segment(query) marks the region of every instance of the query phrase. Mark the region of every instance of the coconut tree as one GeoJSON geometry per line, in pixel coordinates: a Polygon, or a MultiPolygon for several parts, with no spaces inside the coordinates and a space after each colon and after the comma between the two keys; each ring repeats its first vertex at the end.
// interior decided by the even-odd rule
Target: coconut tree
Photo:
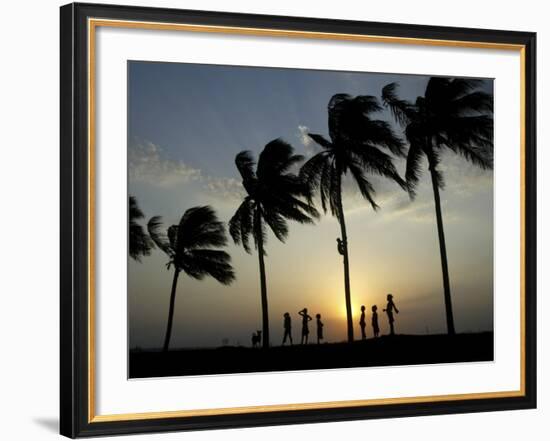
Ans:
{"type": "Polygon", "coordinates": [[[493,105],[492,95],[481,90],[482,82],[474,79],[459,79],[432,77],[428,82],[424,95],[418,97],[414,103],[400,98],[396,94],[397,84],[392,82],[382,89],[382,100],[391,111],[397,122],[402,125],[409,145],[406,164],[406,178],[410,195],[413,199],[421,174],[421,160],[426,157],[433,190],[442,269],[447,328],[448,334],[455,333],[445,238],[441,206],[440,193],[444,186],[444,179],[440,167],[442,150],[448,149],[483,169],[491,169],[493,164],[493,105]]]}
{"type": "Polygon", "coordinates": [[[300,175],[304,181],[308,182],[313,193],[319,193],[322,207],[325,213],[330,209],[332,215],[337,218],[341,231],[338,250],[343,256],[345,301],[347,316],[347,327],[348,341],[352,342],[354,337],[353,328],[349,264],[349,245],[346,227],[342,190],[343,178],[348,174],[356,184],[361,194],[375,210],[379,208],[374,199],[375,189],[368,175],[378,175],[391,179],[405,189],[405,182],[399,175],[394,165],[392,154],[396,156],[404,156],[404,147],[402,142],[393,132],[389,124],[385,121],[373,119],[372,115],[382,109],[376,97],[370,96],[361,96],[353,97],[346,94],[336,94],[330,100],[328,106],[328,123],[329,135],[328,139],[318,134],[308,134],[321,148],[320,152],[311,157],[301,168],[300,175]]]}
{"type": "Polygon", "coordinates": [[[242,151],[234,158],[237,168],[242,177],[243,186],[247,194],[229,222],[229,231],[235,243],[242,245],[246,252],[251,253],[249,238],[253,238],[259,261],[260,287],[262,314],[262,344],[265,349],[269,346],[269,320],[266,275],[264,258],[266,254],[265,249],[268,227],[282,243],[288,236],[287,219],[303,224],[312,223],[318,216],[316,209],[307,202],[309,195],[308,188],[293,170],[303,161],[303,156],[294,154],[292,146],[280,139],[275,139],[267,144],[259,156],[257,166],[250,151],[242,151]]]}
{"type": "Polygon", "coordinates": [[[143,226],[138,223],[138,220],[143,219],[144,215],[137,203],[137,199],[133,196],[129,196],[129,256],[140,263],[142,256],[147,256],[151,254],[151,250],[154,246],[149,236],[145,232],[143,226]]]}
{"type": "Polygon", "coordinates": [[[182,216],[178,225],[173,225],[168,228],[166,233],[162,232],[162,220],[160,216],[152,217],[148,223],[148,233],[158,248],[168,255],[169,259],[166,268],[174,267],[174,272],[170,298],[169,312],[166,332],[162,351],[168,351],[171,336],[177,285],[179,275],[181,271],[193,279],[201,280],[206,276],[212,277],[225,286],[230,284],[235,278],[229,254],[219,249],[227,244],[227,239],[224,224],[218,219],[214,210],[208,206],[199,206],[188,209],[182,216]]]}

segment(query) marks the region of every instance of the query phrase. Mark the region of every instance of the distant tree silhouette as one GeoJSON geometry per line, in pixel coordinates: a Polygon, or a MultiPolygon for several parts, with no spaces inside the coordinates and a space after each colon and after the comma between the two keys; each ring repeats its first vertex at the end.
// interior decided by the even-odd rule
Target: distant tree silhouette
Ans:
{"type": "Polygon", "coordinates": [[[409,146],[406,168],[406,178],[411,199],[415,197],[415,189],[419,181],[421,172],[421,160],[424,155],[427,159],[433,189],[440,250],[446,312],[447,330],[449,334],[455,334],[447,256],[439,190],[444,188],[444,177],[438,167],[441,160],[441,152],[445,147],[484,169],[491,169],[493,165],[493,96],[480,90],[481,81],[472,79],[455,79],[432,77],[428,82],[424,96],[419,96],[414,103],[399,98],[396,93],[397,83],[389,84],[382,89],[382,100],[391,110],[397,122],[403,126],[409,146]]]}
{"type": "Polygon", "coordinates": [[[150,237],[146,234],[144,229],[137,221],[144,218],[144,215],[138,205],[137,200],[134,196],[129,196],[129,255],[136,261],[141,262],[141,257],[150,255],[154,245],[150,237]]]}
{"type": "Polygon", "coordinates": [[[188,209],[183,215],[178,225],[173,225],[168,228],[165,235],[162,231],[162,222],[160,216],[152,217],[148,223],[149,234],[155,243],[170,259],[167,265],[168,270],[173,264],[174,268],[173,282],[171,290],[169,312],[166,333],[162,351],[168,351],[171,336],[177,284],[179,273],[183,272],[193,279],[201,280],[206,276],[210,276],[226,286],[236,279],[230,261],[230,255],[224,251],[217,249],[226,245],[227,241],[224,224],[218,220],[215,212],[210,206],[201,206],[188,209]]]}
{"type": "Polygon", "coordinates": [[[312,223],[314,218],[319,217],[316,209],[307,202],[309,197],[308,188],[292,170],[303,160],[303,156],[294,154],[293,147],[279,138],[268,143],[260,154],[257,165],[250,151],[243,151],[236,155],[235,163],[242,177],[242,182],[247,195],[229,222],[229,232],[236,244],[241,244],[246,252],[250,253],[249,238],[252,235],[258,253],[259,263],[262,313],[262,329],[263,347],[267,348],[269,344],[269,323],[266,276],[264,260],[267,226],[280,241],[284,242],[288,234],[287,220],[292,220],[301,223],[312,223]]]}
{"type": "Polygon", "coordinates": [[[366,174],[374,174],[389,178],[405,189],[406,183],[399,175],[394,165],[392,156],[382,150],[386,150],[397,156],[404,156],[404,147],[402,142],[393,132],[388,122],[371,118],[372,114],[382,109],[376,97],[370,96],[360,96],[354,97],[344,94],[335,94],[328,103],[328,116],[329,140],[318,134],[307,135],[322,147],[322,151],[314,155],[302,166],[300,174],[314,192],[319,191],[323,211],[326,213],[329,207],[333,216],[337,218],[341,229],[341,239],[338,243],[338,251],[343,255],[345,299],[347,318],[347,327],[348,341],[354,341],[353,329],[349,265],[348,241],[342,197],[342,179],[349,172],[356,183],[362,195],[376,211],[378,207],[374,199],[375,190],[366,174]]]}

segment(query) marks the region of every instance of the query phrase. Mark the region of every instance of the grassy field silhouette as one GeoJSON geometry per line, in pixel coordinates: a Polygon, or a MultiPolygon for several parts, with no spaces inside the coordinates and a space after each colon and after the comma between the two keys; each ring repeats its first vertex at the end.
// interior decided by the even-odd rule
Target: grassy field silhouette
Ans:
{"type": "Polygon", "coordinates": [[[158,350],[130,350],[129,367],[129,378],[135,378],[261,372],[344,368],[378,366],[392,366],[443,363],[485,361],[493,361],[493,332],[488,332],[450,335],[443,334],[431,335],[402,335],[386,336],[349,343],[345,342],[286,346],[273,346],[269,348],[257,348],[241,346],[225,346],[217,348],[193,349],[175,349],[165,352],[158,350]]]}

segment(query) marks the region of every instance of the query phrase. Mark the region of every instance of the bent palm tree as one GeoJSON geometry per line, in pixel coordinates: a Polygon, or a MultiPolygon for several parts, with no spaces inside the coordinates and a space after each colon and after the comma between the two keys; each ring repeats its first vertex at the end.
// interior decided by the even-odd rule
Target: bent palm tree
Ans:
{"type": "Polygon", "coordinates": [[[166,234],[161,232],[162,223],[160,216],[152,217],[148,223],[148,230],[152,239],[158,247],[170,257],[167,267],[174,266],[174,273],[171,291],[168,321],[163,348],[163,352],[168,350],[171,336],[178,276],[182,271],[190,277],[201,281],[206,276],[211,276],[224,285],[230,284],[235,278],[234,272],[230,263],[231,259],[227,252],[215,249],[226,245],[227,241],[224,224],[218,220],[214,210],[208,206],[201,206],[188,209],[183,215],[178,225],[173,225],[168,228],[166,234]]]}
{"type": "Polygon", "coordinates": [[[262,344],[265,349],[269,346],[269,323],[266,276],[264,258],[265,254],[266,224],[280,241],[284,242],[288,234],[287,219],[303,223],[312,223],[314,218],[318,217],[317,211],[306,201],[309,196],[308,188],[291,169],[304,159],[301,155],[295,155],[291,146],[280,139],[276,139],[267,144],[259,156],[257,167],[250,151],[242,151],[235,157],[235,163],[242,177],[242,182],[247,195],[229,222],[229,232],[236,244],[241,244],[246,252],[250,253],[249,238],[252,235],[258,253],[259,263],[262,316],[262,344]]]}
{"type": "Polygon", "coordinates": [[[145,233],[144,229],[137,221],[144,218],[144,215],[138,205],[137,200],[134,196],[129,196],[129,255],[136,261],[141,262],[141,257],[150,255],[152,247],[154,246],[149,236],[145,233]]]}
{"type": "Polygon", "coordinates": [[[305,182],[308,182],[312,190],[319,192],[324,213],[329,207],[333,216],[337,218],[341,229],[341,244],[339,250],[343,256],[345,297],[348,341],[354,341],[349,266],[348,242],[342,197],[342,178],[349,172],[356,183],[362,195],[376,211],[378,207],[374,199],[375,189],[367,177],[367,173],[380,175],[396,182],[404,189],[406,185],[394,166],[392,156],[382,150],[387,150],[397,156],[404,156],[403,144],[399,138],[395,136],[389,124],[384,121],[371,119],[370,115],[382,109],[374,96],[360,96],[354,97],[344,94],[336,94],[331,99],[328,105],[329,140],[318,134],[307,135],[322,147],[322,151],[310,158],[302,167],[300,173],[305,182]]]}
{"type": "Polygon", "coordinates": [[[405,135],[410,147],[407,157],[406,175],[410,196],[414,198],[421,171],[420,161],[423,156],[427,158],[433,189],[441,259],[447,327],[448,334],[455,334],[448,266],[439,190],[444,188],[443,174],[438,170],[441,149],[447,148],[483,169],[491,169],[493,162],[493,139],[492,95],[480,90],[481,81],[471,79],[453,79],[432,77],[428,82],[424,96],[418,97],[415,103],[399,99],[396,94],[397,83],[389,84],[383,88],[382,95],[383,102],[390,108],[397,122],[405,128],[405,135]]]}

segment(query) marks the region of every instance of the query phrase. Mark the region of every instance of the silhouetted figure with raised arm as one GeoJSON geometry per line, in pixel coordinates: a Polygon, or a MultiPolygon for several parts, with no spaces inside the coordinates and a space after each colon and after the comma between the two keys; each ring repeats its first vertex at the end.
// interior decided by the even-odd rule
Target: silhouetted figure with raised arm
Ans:
{"type": "Polygon", "coordinates": [[[302,327],[301,344],[306,344],[308,343],[309,329],[308,322],[312,320],[312,317],[308,315],[308,311],[307,308],[305,308],[297,313],[301,316],[302,316],[302,327]]]}
{"type": "Polygon", "coordinates": [[[318,345],[323,338],[324,338],[323,333],[323,329],[324,325],[321,320],[321,314],[316,314],[317,334],[317,343],[318,345]]]}
{"type": "Polygon", "coordinates": [[[400,313],[399,312],[396,306],[393,301],[393,295],[388,293],[387,298],[387,304],[386,309],[382,310],[387,314],[389,322],[390,328],[390,335],[394,335],[395,334],[394,329],[394,320],[393,311],[395,310],[396,314],[400,313]]]}
{"type": "Polygon", "coordinates": [[[284,335],[282,343],[283,346],[286,342],[288,336],[291,346],[293,343],[291,332],[291,318],[289,313],[285,311],[284,316],[284,324],[283,322],[284,330],[284,335]]]}
{"type": "MultiPolygon", "coordinates": [[[[373,305],[371,309],[372,309],[372,317],[371,322],[373,330],[373,334],[376,339],[379,335],[380,330],[379,328],[378,319],[377,306],[373,305]]],[[[392,328],[393,330],[393,326],[392,324],[392,328]]]]}
{"type": "Polygon", "coordinates": [[[361,334],[362,340],[365,340],[366,338],[366,334],[365,329],[366,327],[365,310],[366,309],[364,305],[362,305],[361,308],[361,315],[359,323],[360,325],[361,330],[361,334]]]}

